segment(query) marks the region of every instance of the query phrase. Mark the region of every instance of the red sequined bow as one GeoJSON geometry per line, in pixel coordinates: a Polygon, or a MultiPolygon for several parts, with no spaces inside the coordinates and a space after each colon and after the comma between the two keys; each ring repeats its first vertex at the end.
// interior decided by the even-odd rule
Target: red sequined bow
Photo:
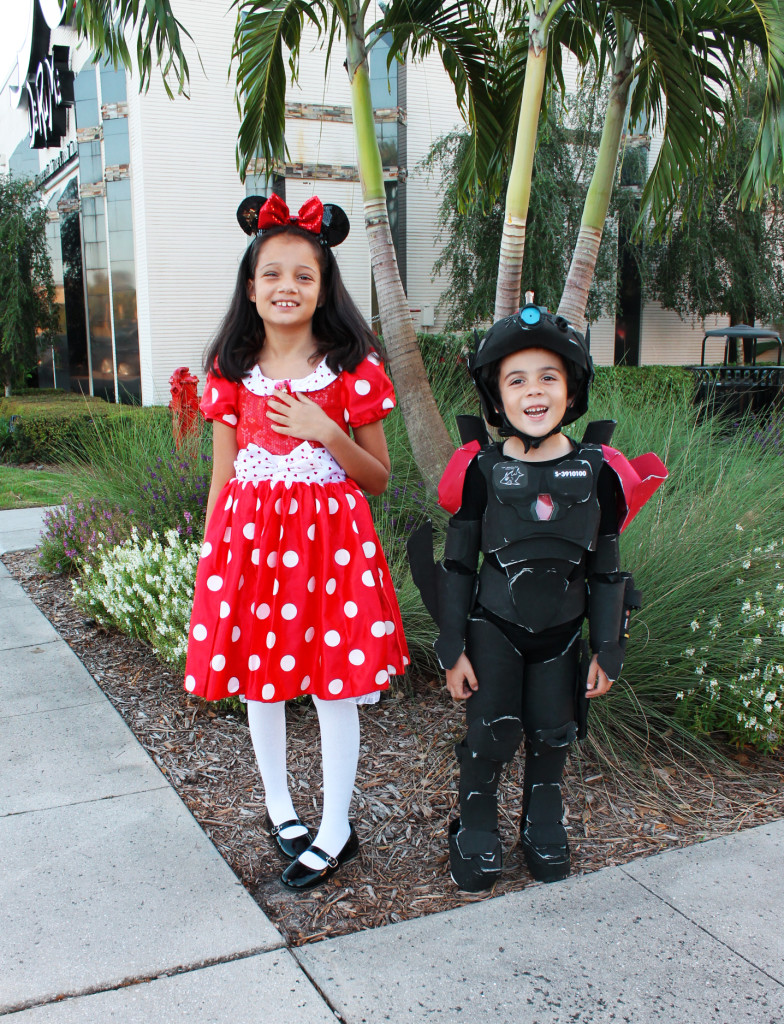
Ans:
{"type": "Polygon", "coordinates": [[[273,193],[265,202],[260,209],[258,219],[258,229],[261,230],[290,223],[316,235],[321,232],[323,213],[323,205],[319,197],[312,197],[303,204],[296,216],[292,216],[286,203],[277,195],[273,193]]]}

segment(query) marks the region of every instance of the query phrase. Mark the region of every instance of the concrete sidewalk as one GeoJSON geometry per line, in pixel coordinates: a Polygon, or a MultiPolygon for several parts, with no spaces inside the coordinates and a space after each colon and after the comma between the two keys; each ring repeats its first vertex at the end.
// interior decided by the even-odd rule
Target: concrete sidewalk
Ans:
{"type": "MultiPolygon", "coordinates": [[[[784,822],[559,883],[472,904],[450,912],[292,949],[253,901],[67,645],[0,564],[0,937],[0,1015],[23,1024],[120,1021],[124,1024],[259,1024],[414,1022],[520,1024],[624,1021],[687,1024],[784,1021],[784,882],[780,867],[784,822]]],[[[26,513],[0,513],[0,547],[27,546],[37,541],[37,509],[26,513]]]]}
{"type": "Polygon", "coordinates": [[[45,507],[0,511],[0,555],[9,552],[34,548],[38,545],[43,527],[45,513],[50,509],[58,506],[45,507]]]}

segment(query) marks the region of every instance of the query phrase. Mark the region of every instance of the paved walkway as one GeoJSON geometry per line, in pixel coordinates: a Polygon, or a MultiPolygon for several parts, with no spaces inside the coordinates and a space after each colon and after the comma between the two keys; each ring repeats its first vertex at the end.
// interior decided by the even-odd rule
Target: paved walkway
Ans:
{"type": "MultiPolygon", "coordinates": [[[[324,1024],[338,1019],[350,1024],[437,1022],[441,1024],[543,1024],[620,1022],[682,1024],[780,1024],[784,1019],[784,874],[781,869],[784,821],[693,847],[416,920],[291,949],[245,890],[70,649],[0,564],[0,1016],[21,1024],[180,1024],[324,1024]]],[[[39,509],[24,513],[0,513],[0,549],[35,544],[39,509]]]]}

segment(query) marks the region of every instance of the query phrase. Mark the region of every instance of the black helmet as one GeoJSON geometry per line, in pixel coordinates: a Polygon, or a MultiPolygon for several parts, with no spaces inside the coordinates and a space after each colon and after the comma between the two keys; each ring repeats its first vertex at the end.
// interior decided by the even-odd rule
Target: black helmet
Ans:
{"type": "Polygon", "coordinates": [[[500,401],[497,382],[500,361],[510,354],[529,348],[539,348],[556,353],[566,362],[571,385],[570,404],[557,430],[581,417],[587,411],[589,391],[594,375],[593,365],[589,352],[589,329],[585,336],[572,327],[564,317],[551,314],[546,308],[528,304],[516,313],[494,323],[481,341],[475,333],[476,349],[469,361],[469,369],[480,396],[483,415],[490,425],[500,428],[502,434],[520,436],[527,446],[537,446],[544,438],[533,439],[520,433],[507,419],[500,401]]]}

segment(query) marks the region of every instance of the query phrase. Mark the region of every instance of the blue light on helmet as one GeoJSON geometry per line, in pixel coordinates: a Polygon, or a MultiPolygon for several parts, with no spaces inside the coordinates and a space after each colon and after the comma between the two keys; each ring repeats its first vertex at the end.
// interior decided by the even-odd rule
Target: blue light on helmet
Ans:
{"type": "Polygon", "coordinates": [[[541,318],[541,313],[539,308],[534,305],[526,305],[520,312],[520,318],[527,326],[532,326],[538,323],[541,318]]]}

